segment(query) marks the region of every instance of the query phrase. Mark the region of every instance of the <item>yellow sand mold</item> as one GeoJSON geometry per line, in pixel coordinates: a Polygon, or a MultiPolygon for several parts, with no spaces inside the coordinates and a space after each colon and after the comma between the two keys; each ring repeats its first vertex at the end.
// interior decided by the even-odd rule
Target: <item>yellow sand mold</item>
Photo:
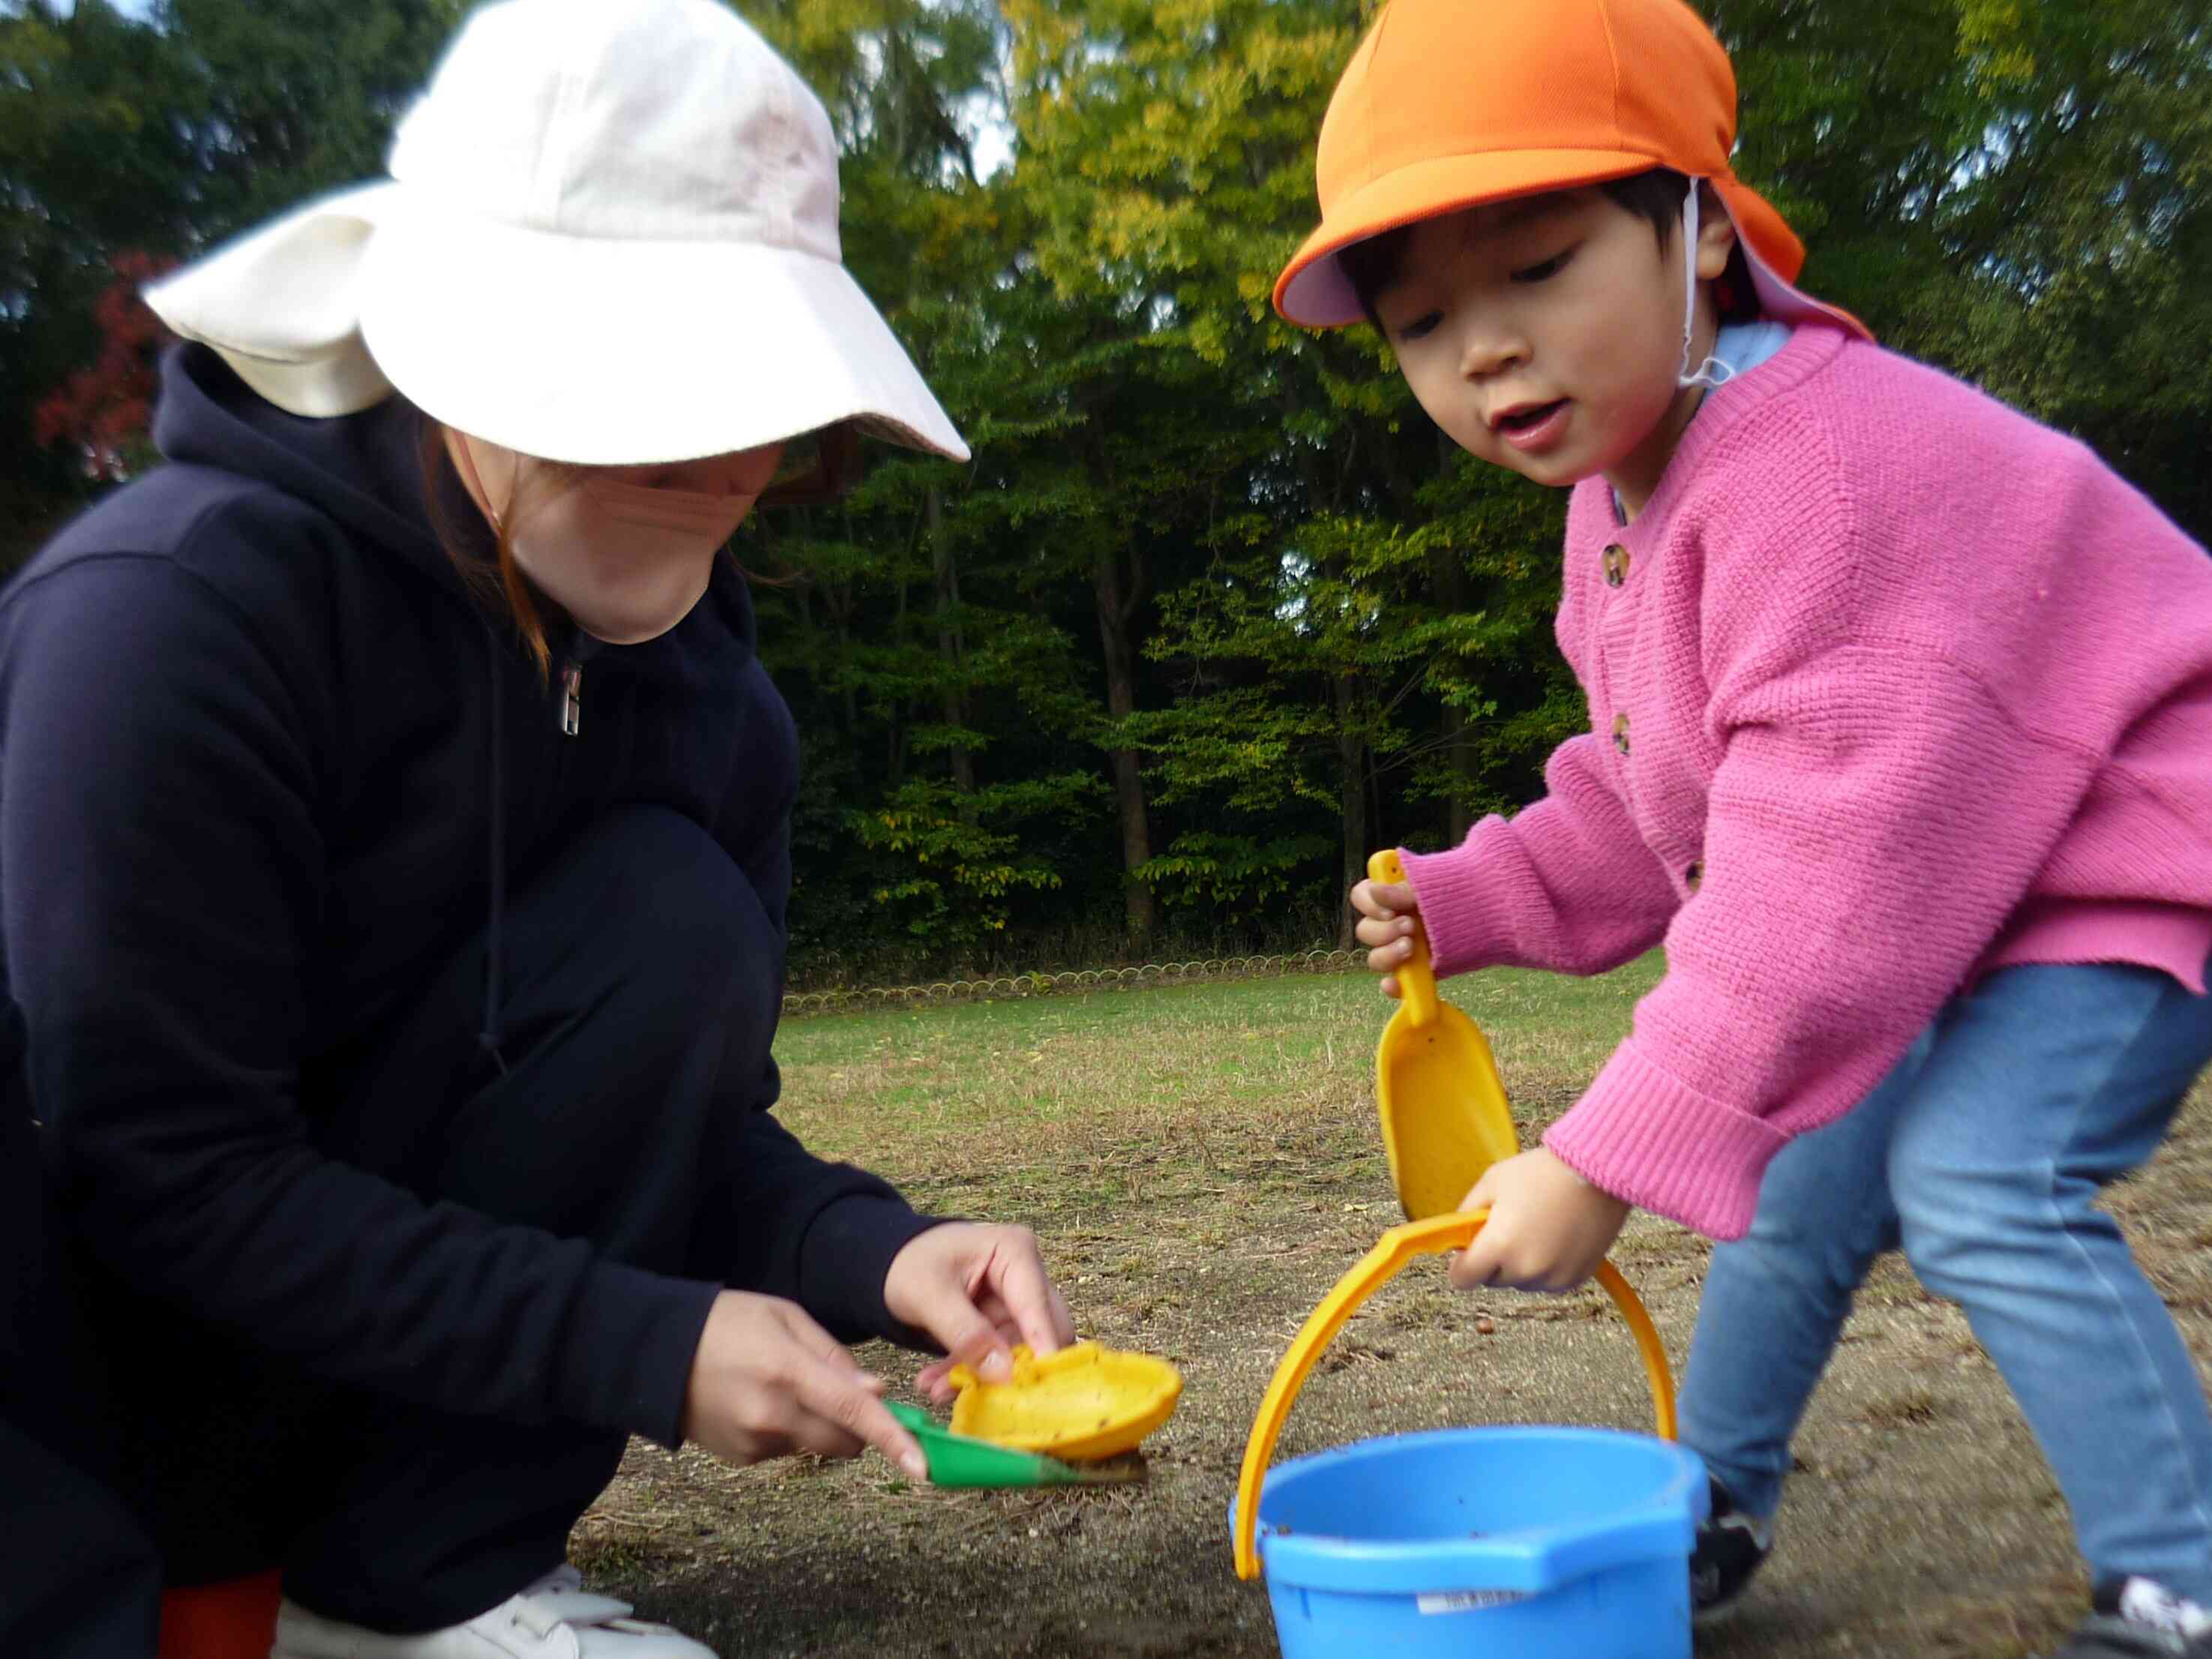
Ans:
{"type": "Polygon", "coordinates": [[[965,1365],[953,1368],[948,1377],[958,1391],[950,1421],[952,1431],[1073,1462],[1097,1461],[1131,1450],[1171,1415],[1181,1395],[1182,1379],[1175,1367],[1157,1356],[1106,1349],[1096,1341],[1084,1341],[1038,1358],[1025,1344],[1013,1349],[1012,1376],[1006,1382],[987,1383],[965,1365]]]}

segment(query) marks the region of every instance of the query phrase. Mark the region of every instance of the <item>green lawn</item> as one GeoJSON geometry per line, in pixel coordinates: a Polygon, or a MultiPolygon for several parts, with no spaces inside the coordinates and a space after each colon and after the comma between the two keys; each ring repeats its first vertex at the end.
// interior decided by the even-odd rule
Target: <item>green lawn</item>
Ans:
{"type": "MultiPolygon", "coordinates": [[[[815,1150],[879,1170],[926,1201],[955,1206],[977,1188],[1032,1210],[1104,1200],[1164,1196],[1228,1179],[1326,1179],[1380,1158],[1371,1109],[1374,1046],[1390,1011],[1369,975],[1277,977],[936,1006],[786,1020],[775,1049],[784,1076],[783,1119],[815,1150]]],[[[1593,981],[1505,969],[1446,984],[1446,994],[1483,1027],[1494,1048],[1525,1135],[1568,1106],[1626,1030],[1632,1001],[1659,974],[1657,955],[1593,981]]]]}
{"type": "MultiPolygon", "coordinates": [[[[787,1019],[779,1039],[787,1121],[815,1149],[882,1171],[927,1210],[1030,1223],[1085,1336],[1169,1358],[1186,1380],[1177,1413],[1146,1444],[1143,1484],[1086,1491],[961,1492],[910,1486],[874,1456],[840,1465],[786,1458],[746,1470],[634,1444],[621,1477],[579,1526],[573,1556],[595,1581],[704,1638],[727,1659],[866,1653],[872,1659],[1273,1659],[1277,1649],[1262,1589],[1233,1578],[1224,1514],[1257,1405],[1287,1342],[1333,1284],[1399,1218],[1376,1127],[1371,1057],[1389,1009],[1364,973],[1101,992],[787,1019]]],[[[2018,1414],[1957,1310],[1926,1294],[1895,1260],[1878,1267],[1798,1439],[1786,1539],[1741,1615],[1700,1640],[1700,1659],[1824,1659],[1906,1652],[1929,1659],[2017,1659],[2048,1650],[2074,1619],[2083,1591],[2057,1496],[2018,1414]]],[[[1516,1421],[1643,1427],[1651,1413],[1628,1336],[1595,1291],[1556,1297],[1451,1292],[1433,1261],[1417,1262],[1361,1309],[1308,1380],[1276,1450],[1281,1458],[1401,1431],[1516,1421]]],[[[1484,1027],[1498,1055],[1525,1141],[1575,1100],[1624,1031],[1661,965],[1655,956],[1595,981],[1501,970],[1451,983],[1447,994],[1484,1027]]],[[[2203,1089],[2154,1165],[2111,1199],[2194,1346],[2212,1353],[2212,1137],[2203,1089]]],[[[1680,1368],[1695,1316],[1706,1245],[1671,1222],[1637,1214],[1613,1251],[1680,1368]]],[[[903,1391],[918,1360],[872,1343],[859,1356],[903,1391]]]]}

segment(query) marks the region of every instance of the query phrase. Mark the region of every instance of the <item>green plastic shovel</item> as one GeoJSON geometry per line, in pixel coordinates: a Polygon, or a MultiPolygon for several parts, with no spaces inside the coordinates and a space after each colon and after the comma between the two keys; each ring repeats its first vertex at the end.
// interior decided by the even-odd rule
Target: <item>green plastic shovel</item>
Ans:
{"type": "Polygon", "coordinates": [[[1097,1485],[1121,1484],[1143,1479],[1142,1464],[1077,1467],[1045,1455],[1017,1450],[969,1436],[957,1434],[935,1421],[922,1409],[900,1402],[886,1401],[889,1411],[915,1436],[924,1455],[931,1483],[939,1486],[974,1488],[1030,1486],[1062,1484],[1097,1485]]]}

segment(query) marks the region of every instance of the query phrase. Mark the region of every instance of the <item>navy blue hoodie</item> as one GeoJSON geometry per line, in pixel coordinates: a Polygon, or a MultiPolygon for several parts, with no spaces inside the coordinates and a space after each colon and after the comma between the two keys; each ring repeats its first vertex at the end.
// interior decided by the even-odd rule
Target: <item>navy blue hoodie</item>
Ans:
{"type": "MultiPolygon", "coordinates": [[[[415,413],[398,400],[341,420],[296,419],[254,396],[205,348],[183,347],[167,361],[155,437],[167,462],[65,528],[0,597],[0,1049],[24,1080],[63,1203],[99,1260],[136,1287],[327,1376],[446,1410],[624,1429],[674,1444],[690,1361],[716,1285],[664,1277],[599,1258],[587,1245],[434,1203],[314,1149],[314,1087],[485,922],[493,794],[504,799],[506,879],[520,884],[592,814],[620,803],[658,804],[695,819],[740,864],[781,937],[797,750],[789,712],[756,659],[750,597],[733,568],[678,628],[644,646],[602,648],[584,661],[578,732],[561,732],[561,696],[469,595],[424,510],[415,413]]],[[[891,1256],[927,1224],[874,1176],[809,1156],[769,1114],[779,1081],[770,1061],[752,1091],[745,1207],[762,1259],[730,1263],[728,1282],[798,1299],[840,1336],[902,1335],[880,1295],[891,1256]]],[[[482,527],[446,469],[453,522],[482,527]]]]}

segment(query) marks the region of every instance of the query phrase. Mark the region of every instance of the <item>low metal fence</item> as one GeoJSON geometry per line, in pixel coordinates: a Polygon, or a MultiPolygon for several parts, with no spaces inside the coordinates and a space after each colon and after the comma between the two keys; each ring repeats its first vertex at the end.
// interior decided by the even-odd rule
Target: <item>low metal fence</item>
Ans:
{"type": "Polygon", "coordinates": [[[899,1006],[1017,998],[1306,973],[1320,974],[1346,971],[1364,965],[1366,955],[1359,951],[1314,949],[1304,952],[1274,956],[1235,956],[1188,962],[949,980],[900,987],[836,988],[787,994],[782,1012],[789,1018],[899,1006]]]}

